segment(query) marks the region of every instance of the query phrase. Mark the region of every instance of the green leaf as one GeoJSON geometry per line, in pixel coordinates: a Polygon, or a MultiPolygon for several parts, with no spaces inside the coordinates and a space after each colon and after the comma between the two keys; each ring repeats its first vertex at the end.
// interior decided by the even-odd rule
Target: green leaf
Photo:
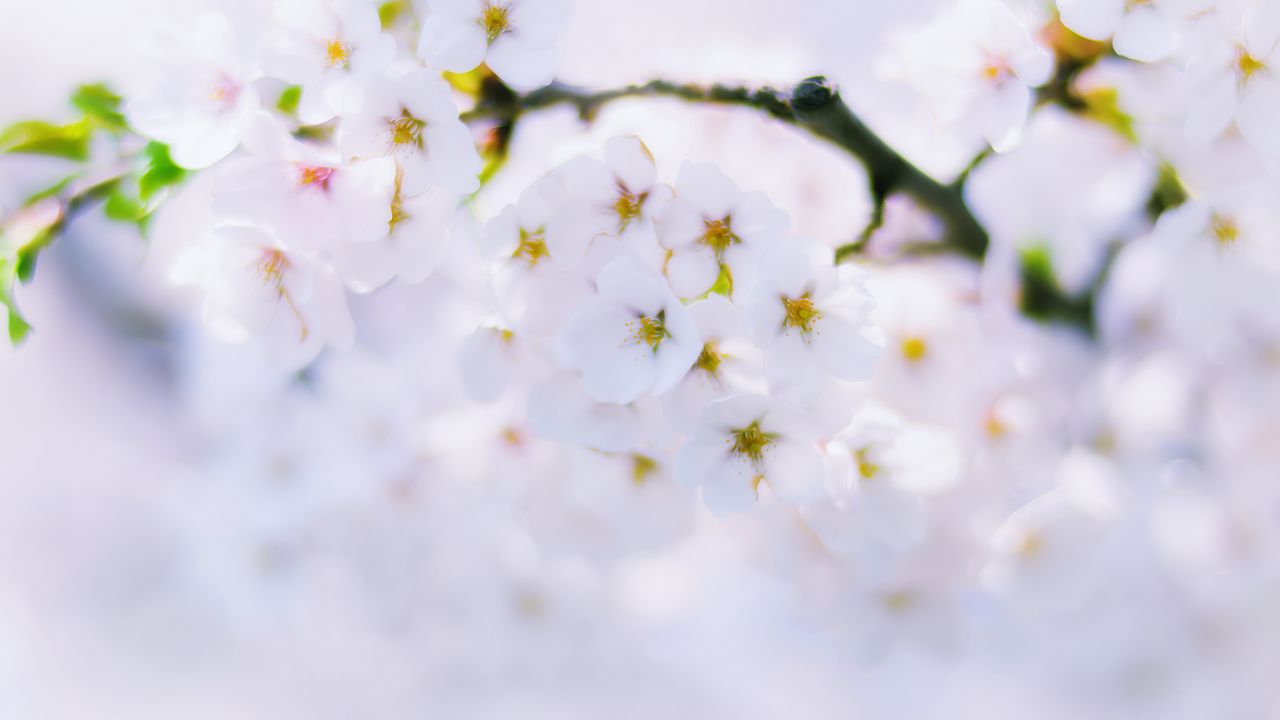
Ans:
{"type": "Polygon", "coordinates": [[[34,193],[26,198],[22,205],[25,207],[29,207],[42,200],[59,196],[71,183],[80,176],[77,174],[72,174],[60,180],[56,183],[48,187],[34,193]]]}
{"type": "Polygon", "coordinates": [[[80,85],[70,98],[71,104],[83,112],[86,116],[108,129],[119,132],[127,129],[127,121],[121,110],[122,98],[102,83],[80,85]]]}
{"type": "Polygon", "coordinates": [[[1156,180],[1147,204],[1147,210],[1150,217],[1157,218],[1165,212],[1181,205],[1189,199],[1189,195],[1176,170],[1168,161],[1160,163],[1156,180]]]}
{"type": "Polygon", "coordinates": [[[64,125],[58,125],[39,120],[23,121],[11,125],[0,131],[0,153],[15,153],[34,154],[58,157],[79,161],[86,161],[89,156],[89,142],[91,131],[89,122],[83,119],[64,125]]]}
{"type": "Polygon", "coordinates": [[[1059,284],[1053,269],[1051,253],[1047,247],[1039,245],[1022,250],[1020,270],[1021,287],[1020,308],[1025,315],[1040,322],[1055,322],[1073,326],[1091,336],[1095,331],[1093,299],[1089,293],[1078,296],[1067,295],[1059,284]]]}
{"type": "Polygon", "coordinates": [[[291,115],[295,114],[301,98],[302,92],[302,87],[297,85],[291,85],[282,91],[277,101],[276,105],[277,109],[286,114],[291,115]]]}
{"type": "Polygon", "coordinates": [[[406,14],[409,9],[409,4],[408,0],[387,0],[379,5],[378,10],[381,25],[384,30],[392,27],[406,14]]]}
{"type": "Polygon", "coordinates": [[[117,189],[107,197],[103,207],[106,217],[115,221],[139,224],[149,212],[143,201],[130,197],[117,189]]]}
{"type": "Polygon", "coordinates": [[[28,335],[32,329],[30,325],[20,312],[13,298],[13,290],[15,283],[15,270],[13,265],[7,258],[0,258],[0,305],[7,310],[7,331],[12,345],[20,344],[28,335]]]}
{"type": "Polygon", "coordinates": [[[146,159],[146,167],[139,179],[139,198],[144,202],[151,199],[154,194],[163,188],[177,184],[185,178],[187,171],[176,164],[171,159],[168,146],[152,141],[144,149],[143,154],[146,159]]]}
{"type": "Polygon", "coordinates": [[[1119,100],[1119,94],[1117,89],[1108,87],[1102,87],[1081,94],[1081,99],[1084,103],[1083,115],[1110,128],[1122,137],[1133,143],[1138,143],[1138,138],[1135,126],[1134,118],[1122,109],[1119,100]]]}

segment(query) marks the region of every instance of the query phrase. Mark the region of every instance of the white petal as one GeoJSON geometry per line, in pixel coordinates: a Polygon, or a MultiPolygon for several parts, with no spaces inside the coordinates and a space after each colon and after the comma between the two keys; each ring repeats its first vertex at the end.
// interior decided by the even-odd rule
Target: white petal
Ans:
{"type": "Polygon", "coordinates": [[[822,495],[825,478],[825,468],[817,448],[809,444],[787,441],[776,441],[766,448],[764,459],[764,475],[775,495],[781,500],[796,504],[809,503],[822,495]]]}
{"type": "Polygon", "coordinates": [[[1174,25],[1163,13],[1151,7],[1138,7],[1128,13],[1116,32],[1113,43],[1118,54],[1143,62],[1155,62],[1168,56],[1175,49],[1176,33],[1174,25]]]}
{"type": "Polygon", "coordinates": [[[417,51],[419,57],[430,66],[454,72],[468,72],[484,61],[487,45],[484,29],[476,22],[474,17],[462,19],[450,17],[444,13],[433,13],[423,21],[423,28],[417,51]]]}

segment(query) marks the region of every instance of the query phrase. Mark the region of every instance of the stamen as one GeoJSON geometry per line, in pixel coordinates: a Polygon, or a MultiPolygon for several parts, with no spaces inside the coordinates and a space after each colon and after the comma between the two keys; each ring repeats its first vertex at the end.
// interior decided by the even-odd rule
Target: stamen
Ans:
{"type": "Polygon", "coordinates": [[[732,216],[725,216],[722,220],[704,220],[704,233],[698,238],[697,242],[711,249],[719,262],[723,263],[723,257],[729,247],[742,242],[740,237],[735,234],[732,229],[732,216]]]}
{"type": "Polygon", "coordinates": [[[530,268],[535,267],[541,260],[549,255],[545,239],[545,230],[541,228],[531,231],[521,228],[519,232],[519,243],[512,255],[513,258],[524,258],[530,268]]]}
{"type": "Polygon", "coordinates": [[[336,170],[334,167],[316,166],[299,163],[296,167],[298,173],[297,186],[316,188],[326,192],[330,189],[330,183],[336,170]]]}
{"type": "Polygon", "coordinates": [[[637,343],[648,345],[655,353],[663,341],[671,335],[665,327],[665,310],[660,312],[655,316],[641,316],[636,322],[627,324],[631,329],[631,339],[637,343]]]}
{"type": "Polygon", "coordinates": [[[284,274],[292,266],[283,251],[273,248],[266,248],[263,252],[258,264],[258,268],[264,283],[275,290],[278,300],[284,300],[300,326],[300,335],[299,342],[305,341],[309,335],[309,329],[305,319],[292,297],[284,282],[284,274]]]}
{"type": "Polygon", "coordinates": [[[488,0],[484,6],[478,21],[485,32],[488,43],[492,44],[497,38],[511,30],[510,13],[510,8],[500,4],[494,4],[493,0],[488,0]]]}
{"type": "Polygon", "coordinates": [[[715,341],[709,341],[704,344],[703,349],[695,362],[694,366],[712,376],[717,376],[723,357],[719,352],[715,341]]]}
{"type": "Polygon", "coordinates": [[[617,186],[617,196],[613,208],[619,219],[619,233],[624,232],[630,224],[640,218],[644,202],[648,199],[648,193],[634,194],[619,182],[617,186]]]}
{"type": "Polygon", "coordinates": [[[761,430],[758,419],[744,428],[731,430],[728,441],[731,446],[730,451],[735,455],[746,458],[754,464],[759,464],[762,460],[766,448],[776,439],[776,435],[761,430]]]}
{"type": "Polygon", "coordinates": [[[865,480],[870,480],[876,477],[880,471],[880,466],[872,461],[870,458],[871,447],[865,447],[854,451],[854,457],[860,477],[865,480]]]}
{"type": "Polygon", "coordinates": [[[402,116],[389,121],[392,133],[392,143],[397,146],[413,145],[422,150],[424,146],[422,134],[426,126],[425,122],[411,115],[407,109],[402,109],[402,116]]]}
{"type": "Polygon", "coordinates": [[[1216,214],[1211,217],[1211,231],[1215,241],[1221,247],[1227,247],[1233,245],[1240,238],[1240,231],[1238,226],[1234,220],[1230,218],[1216,214]]]}
{"type": "Polygon", "coordinates": [[[1253,56],[1245,46],[1241,45],[1237,47],[1236,61],[1235,63],[1240,85],[1244,84],[1257,74],[1267,71],[1268,67],[1265,62],[1253,56]]]}
{"type": "Polygon", "coordinates": [[[821,313],[815,306],[807,293],[801,297],[793,299],[784,296],[780,298],[784,307],[785,315],[783,322],[784,328],[796,328],[804,335],[812,332],[815,321],[821,317],[821,313]]]}
{"type": "Polygon", "coordinates": [[[342,42],[338,37],[327,41],[325,48],[326,61],[329,67],[336,68],[349,69],[350,65],[351,45],[342,42]]]}
{"type": "Polygon", "coordinates": [[[632,482],[637,486],[643,485],[648,479],[652,475],[658,470],[658,463],[653,459],[647,456],[638,454],[631,455],[632,465],[632,482]]]}
{"type": "Polygon", "coordinates": [[[919,362],[925,358],[928,352],[928,347],[926,342],[923,338],[915,337],[907,337],[902,340],[901,345],[901,352],[904,358],[910,363],[914,364],[919,362]]]}

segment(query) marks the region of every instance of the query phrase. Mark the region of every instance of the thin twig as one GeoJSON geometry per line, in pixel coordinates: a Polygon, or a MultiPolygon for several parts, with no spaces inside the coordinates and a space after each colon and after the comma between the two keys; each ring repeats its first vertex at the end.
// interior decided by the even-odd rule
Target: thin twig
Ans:
{"type": "Polygon", "coordinates": [[[525,94],[511,93],[488,99],[462,116],[464,121],[490,120],[503,124],[513,123],[526,112],[563,104],[573,105],[584,120],[592,120],[604,104],[626,97],[675,97],[694,102],[750,107],[829,141],[847,151],[862,162],[868,173],[873,193],[880,198],[899,193],[907,194],[940,218],[946,227],[944,242],[954,250],[974,258],[982,258],[988,243],[987,233],[965,204],[961,188],[940,183],[916,167],[889,146],[860,120],[825,78],[815,77],[803,81],[789,93],[767,88],[753,89],[739,86],[683,84],[660,80],[601,91],[592,91],[556,84],[525,94]]]}

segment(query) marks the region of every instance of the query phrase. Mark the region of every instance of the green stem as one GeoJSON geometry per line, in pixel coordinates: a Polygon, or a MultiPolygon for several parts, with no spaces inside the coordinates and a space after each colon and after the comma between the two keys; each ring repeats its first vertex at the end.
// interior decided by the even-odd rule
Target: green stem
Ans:
{"type": "Polygon", "coordinates": [[[489,97],[473,110],[462,115],[466,122],[487,119],[510,125],[526,112],[566,104],[574,106],[584,120],[591,120],[605,104],[626,97],[675,97],[693,102],[750,107],[835,144],[861,161],[867,171],[874,197],[885,198],[896,193],[908,195],[939,217],[946,227],[944,241],[949,248],[976,259],[983,258],[988,242],[987,233],[965,204],[962,188],[941,183],[917,168],[888,145],[859,119],[825,78],[815,77],[803,81],[788,93],[768,88],[752,89],[737,86],[682,84],[659,80],[602,91],[590,91],[557,84],[525,94],[507,93],[489,97]]]}

